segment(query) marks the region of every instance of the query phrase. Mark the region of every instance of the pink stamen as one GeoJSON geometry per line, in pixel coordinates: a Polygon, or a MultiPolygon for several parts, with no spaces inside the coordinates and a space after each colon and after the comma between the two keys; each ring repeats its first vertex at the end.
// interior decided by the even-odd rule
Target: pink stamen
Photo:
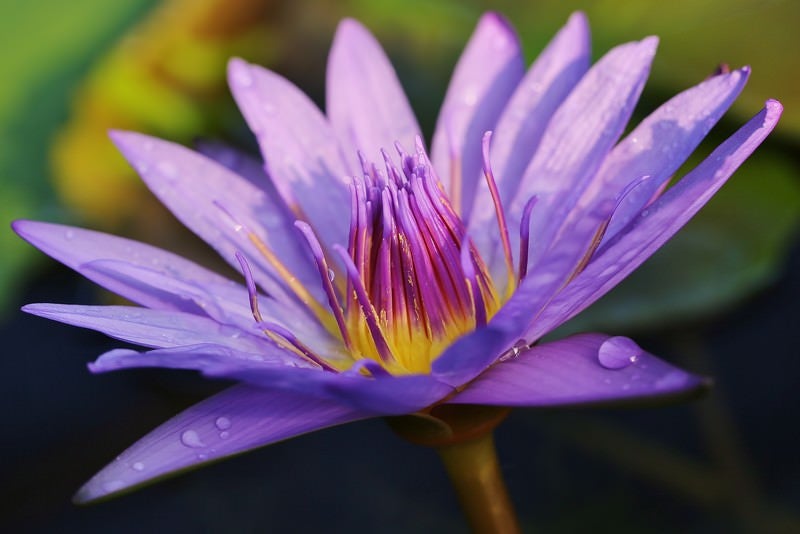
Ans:
{"type": "Polygon", "coordinates": [[[630,193],[652,177],[648,175],[645,175],[629,183],[617,197],[607,215],[602,221],[594,235],[585,254],[581,259],[568,279],[568,282],[573,280],[579,274],[584,270],[596,253],[602,242],[609,225],[614,215],[630,193]]]}
{"type": "Polygon", "coordinates": [[[294,348],[302,354],[306,359],[328,371],[332,371],[336,372],[336,369],[320,358],[298,339],[287,329],[276,323],[261,321],[257,324],[268,333],[280,336],[294,348]]]}
{"type": "Polygon", "coordinates": [[[485,325],[487,321],[486,307],[471,257],[470,243],[468,238],[465,235],[460,252],[460,261],[463,273],[468,282],[475,316],[476,327],[480,327],[485,325]]]}
{"type": "Polygon", "coordinates": [[[348,350],[352,348],[352,343],[347,330],[342,310],[340,306],[333,286],[329,276],[329,268],[324,256],[321,246],[313,231],[309,225],[302,221],[296,221],[295,225],[305,238],[308,244],[318,269],[324,290],[327,296],[330,308],[334,315],[343,341],[348,350]]]}
{"type": "Polygon", "coordinates": [[[524,207],[521,219],[520,226],[519,265],[518,276],[518,283],[522,282],[526,275],[528,266],[529,245],[530,233],[530,219],[532,211],[539,198],[534,194],[526,203],[524,207]]]}
{"type": "Polygon", "coordinates": [[[377,350],[382,360],[387,363],[396,361],[381,330],[376,312],[362,283],[357,269],[350,256],[346,250],[339,245],[334,245],[334,249],[340,256],[344,264],[349,278],[371,334],[377,350]]]}
{"type": "Polygon", "coordinates": [[[257,291],[255,282],[249,264],[244,256],[240,252],[236,251],[235,256],[240,265],[244,276],[249,297],[249,301],[252,315],[257,323],[262,323],[262,318],[258,306],[257,291]]]}
{"type": "Polygon", "coordinates": [[[245,279],[252,314],[258,326],[264,329],[267,336],[277,335],[281,337],[293,347],[299,351],[305,358],[324,369],[331,371],[336,371],[332,367],[323,360],[318,357],[307,347],[298,340],[290,331],[275,323],[263,321],[258,304],[258,296],[255,282],[249,264],[243,254],[237,251],[235,256],[241,266],[243,275],[245,279]]]}
{"type": "Polygon", "coordinates": [[[487,182],[494,206],[502,244],[508,276],[508,289],[513,290],[515,279],[513,261],[507,223],[505,217],[504,211],[491,166],[489,150],[492,132],[487,130],[484,135],[482,141],[483,172],[487,182]]]}

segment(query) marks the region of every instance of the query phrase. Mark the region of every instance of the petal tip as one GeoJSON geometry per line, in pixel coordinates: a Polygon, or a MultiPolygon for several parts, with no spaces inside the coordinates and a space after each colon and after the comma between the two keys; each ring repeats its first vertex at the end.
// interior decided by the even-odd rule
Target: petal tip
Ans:
{"type": "Polygon", "coordinates": [[[783,110],[783,106],[781,102],[775,99],[768,99],[765,103],[765,107],[769,115],[776,116],[780,116],[783,110]]]}
{"type": "Polygon", "coordinates": [[[353,18],[347,17],[340,21],[337,27],[334,38],[334,43],[338,41],[339,38],[355,38],[372,35],[366,27],[357,20],[353,18]]]}
{"type": "Polygon", "coordinates": [[[17,219],[10,222],[10,228],[18,235],[23,238],[27,235],[26,229],[31,225],[36,222],[24,219],[17,219]]]}
{"type": "Polygon", "coordinates": [[[655,55],[655,53],[660,41],[659,36],[652,35],[645,38],[640,41],[640,45],[647,51],[655,55]]]}
{"type": "Polygon", "coordinates": [[[589,23],[588,18],[585,12],[579,10],[572,13],[569,17],[567,21],[566,26],[576,30],[589,30],[589,23]]]}
{"type": "Polygon", "coordinates": [[[252,76],[251,71],[252,65],[246,61],[237,57],[233,57],[228,61],[227,68],[227,78],[228,84],[234,94],[237,89],[245,88],[252,85],[252,76]]]}
{"type": "Polygon", "coordinates": [[[127,157],[130,154],[134,154],[138,153],[147,147],[147,143],[153,143],[160,140],[138,132],[112,129],[108,131],[108,136],[120,152],[127,157]]]}

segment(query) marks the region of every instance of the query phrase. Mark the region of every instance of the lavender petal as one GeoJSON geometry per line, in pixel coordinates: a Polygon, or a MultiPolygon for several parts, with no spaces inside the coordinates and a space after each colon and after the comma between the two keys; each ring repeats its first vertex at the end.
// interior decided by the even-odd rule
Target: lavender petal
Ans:
{"type": "Polygon", "coordinates": [[[524,73],[524,58],[517,35],[506,19],[495,13],[487,13],[482,17],[461,56],[453,74],[438,118],[431,151],[431,159],[442,183],[449,191],[454,155],[460,160],[460,205],[453,206],[461,213],[463,219],[467,220],[473,204],[472,200],[482,181],[481,139],[485,131],[493,130],[500,114],[524,73]]]}
{"type": "Polygon", "coordinates": [[[421,135],[416,119],[403,89],[392,66],[378,42],[368,30],[355,20],[346,19],[339,23],[328,59],[326,103],[327,115],[340,142],[351,173],[361,173],[361,168],[357,156],[357,151],[362,151],[369,161],[377,162],[382,161],[380,149],[390,150],[397,141],[408,151],[414,146],[415,138],[421,135]]]}
{"type": "MultiPolygon", "coordinates": [[[[520,83],[500,116],[494,134],[491,152],[491,161],[495,171],[498,189],[504,206],[509,205],[525,170],[537,148],[552,116],[589,67],[591,51],[588,24],[584,13],[575,13],[536,59],[520,83]]],[[[494,248],[498,243],[493,233],[479,230],[494,225],[494,211],[491,197],[480,187],[469,220],[470,234],[483,257],[488,260],[499,250],[494,248]]],[[[500,270],[492,273],[498,275],[504,271],[500,270]]],[[[497,265],[502,269],[503,265],[501,260],[497,265]]]]}
{"type": "Polygon", "coordinates": [[[774,128],[782,112],[782,105],[773,99],[766,103],[765,108],[716,149],[713,153],[644,211],[623,231],[619,233],[600,250],[584,270],[561,292],[557,295],[527,333],[527,339],[536,339],[586,308],[616,285],[649,257],[681,228],[719,189],[774,128]]]}
{"type": "Polygon", "coordinates": [[[679,369],[642,350],[629,338],[614,338],[601,334],[582,334],[536,346],[513,355],[491,367],[470,384],[468,388],[447,402],[458,404],[483,404],[504,406],[555,407],[606,404],[689,395],[705,387],[703,379],[679,369]]]}
{"type": "MultiPolygon", "coordinates": [[[[336,243],[347,243],[350,195],[344,179],[351,173],[341,156],[334,132],[324,115],[304,93],[286,79],[266,69],[235,59],[229,63],[229,84],[234,97],[245,119],[257,138],[265,163],[266,172],[291,210],[309,222],[324,244],[329,247],[336,243]]],[[[292,228],[289,234],[293,239],[295,234],[292,228]]]]}
{"type": "Polygon", "coordinates": [[[533,267],[554,240],[557,230],[574,208],[579,197],[622,132],[634,108],[649,73],[649,68],[656,50],[657,38],[651,37],[639,42],[630,43],[613,48],[588,71],[555,114],[547,127],[537,151],[527,168],[512,201],[508,207],[508,218],[511,229],[518,226],[524,206],[532,195],[537,195],[538,201],[531,218],[531,226],[537,238],[530,242],[530,263],[533,267]]]}
{"type": "Polygon", "coordinates": [[[52,304],[40,303],[26,305],[21,309],[28,313],[75,326],[96,330],[116,339],[148,347],[163,348],[202,343],[214,343],[227,346],[242,351],[257,352],[270,349],[270,345],[265,338],[261,339],[252,332],[245,332],[238,328],[221,324],[209,318],[184,312],[157,310],[128,306],[95,306],[52,304]]]}
{"type": "Polygon", "coordinates": [[[331,401],[283,391],[266,391],[246,385],[237,385],[191,407],[160,426],[134,444],[98,473],[79,490],[74,499],[79,503],[84,503],[113,495],[200,465],[323,428],[367,418],[367,414],[331,401]]]}

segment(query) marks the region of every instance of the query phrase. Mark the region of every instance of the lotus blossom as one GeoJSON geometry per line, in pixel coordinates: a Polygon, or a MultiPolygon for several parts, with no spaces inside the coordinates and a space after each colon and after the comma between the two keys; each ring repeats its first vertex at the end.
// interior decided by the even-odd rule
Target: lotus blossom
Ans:
{"type": "Polygon", "coordinates": [[[239,383],[184,411],[137,442],[87,483],[76,496],[78,502],[97,499],[174,472],[311,431],[371,417],[424,413],[441,404],[537,407],[601,404],[682,395],[700,388],[704,380],[648,354],[629,338],[590,332],[548,342],[541,339],[613,288],[681,228],[713,195],[774,128],[782,106],[774,100],[670,188],[666,184],[742,90],[750,72],[747,67],[715,75],[669,100],[622,137],[647,77],[658,41],[654,37],[615,47],[592,66],[586,17],[575,13],[527,71],[517,35],[499,15],[482,16],[455,69],[429,149],[390,62],[373,36],[355,20],[345,20],[338,27],[328,62],[326,112],[322,113],[300,90],[276,73],[234,58],[229,65],[229,86],[260,147],[264,164],[225,146],[205,143],[196,151],[137,133],[111,132],[113,141],[159,199],[243,276],[240,284],[174,254],[141,243],[88,230],[34,221],[15,221],[16,232],[39,249],[138,306],[27,305],[28,313],[101,332],[149,350],[113,349],[88,366],[95,373],[140,366],[191,369],[239,383]]]}

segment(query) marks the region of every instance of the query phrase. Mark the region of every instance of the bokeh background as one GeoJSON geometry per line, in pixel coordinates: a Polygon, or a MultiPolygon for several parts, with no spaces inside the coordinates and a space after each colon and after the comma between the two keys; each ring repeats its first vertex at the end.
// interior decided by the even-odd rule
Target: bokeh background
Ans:
{"type": "Polygon", "coordinates": [[[319,102],[323,102],[325,57],[337,23],[344,15],[359,18],[379,37],[393,61],[428,137],[454,64],[480,13],[490,8],[506,14],[520,33],[530,62],[575,8],[587,11],[592,27],[595,58],[617,43],[657,33],[662,43],[636,116],[640,118],[675,93],[706,78],[721,63],[754,67],[749,85],[693,162],[758,110],[767,98],[779,98],[787,109],[775,133],[687,228],[622,286],[565,329],[599,329],[636,336],[645,348],[693,371],[715,377],[715,387],[707,397],[686,405],[622,410],[516,411],[498,431],[499,455],[525,529],[547,532],[800,532],[800,392],[800,274],[800,62],[800,4],[791,0],[556,1],[348,0],[344,2],[260,0],[31,0],[0,4],[0,218],[0,333],[4,342],[0,412],[0,531],[140,532],[145,530],[275,532],[460,532],[466,529],[435,453],[403,443],[380,421],[360,423],[295,439],[170,480],[113,501],[87,507],[72,506],[70,496],[92,474],[140,436],[181,409],[225,386],[186,373],[155,370],[92,377],[84,364],[116,344],[96,334],[22,315],[18,306],[33,301],[76,303],[108,302],[111,297],[43,256],[7,230],[9,221],[20,217],[72,223],[135,237],[216,265],[213,256],[152,199],[106,138],[108,128],[133,129],[188,144],[200,139],[221,139],[254,151],[254,146],[224,84],[225,63],[232,54],[262,63],[290,78],[319,102]]]}

